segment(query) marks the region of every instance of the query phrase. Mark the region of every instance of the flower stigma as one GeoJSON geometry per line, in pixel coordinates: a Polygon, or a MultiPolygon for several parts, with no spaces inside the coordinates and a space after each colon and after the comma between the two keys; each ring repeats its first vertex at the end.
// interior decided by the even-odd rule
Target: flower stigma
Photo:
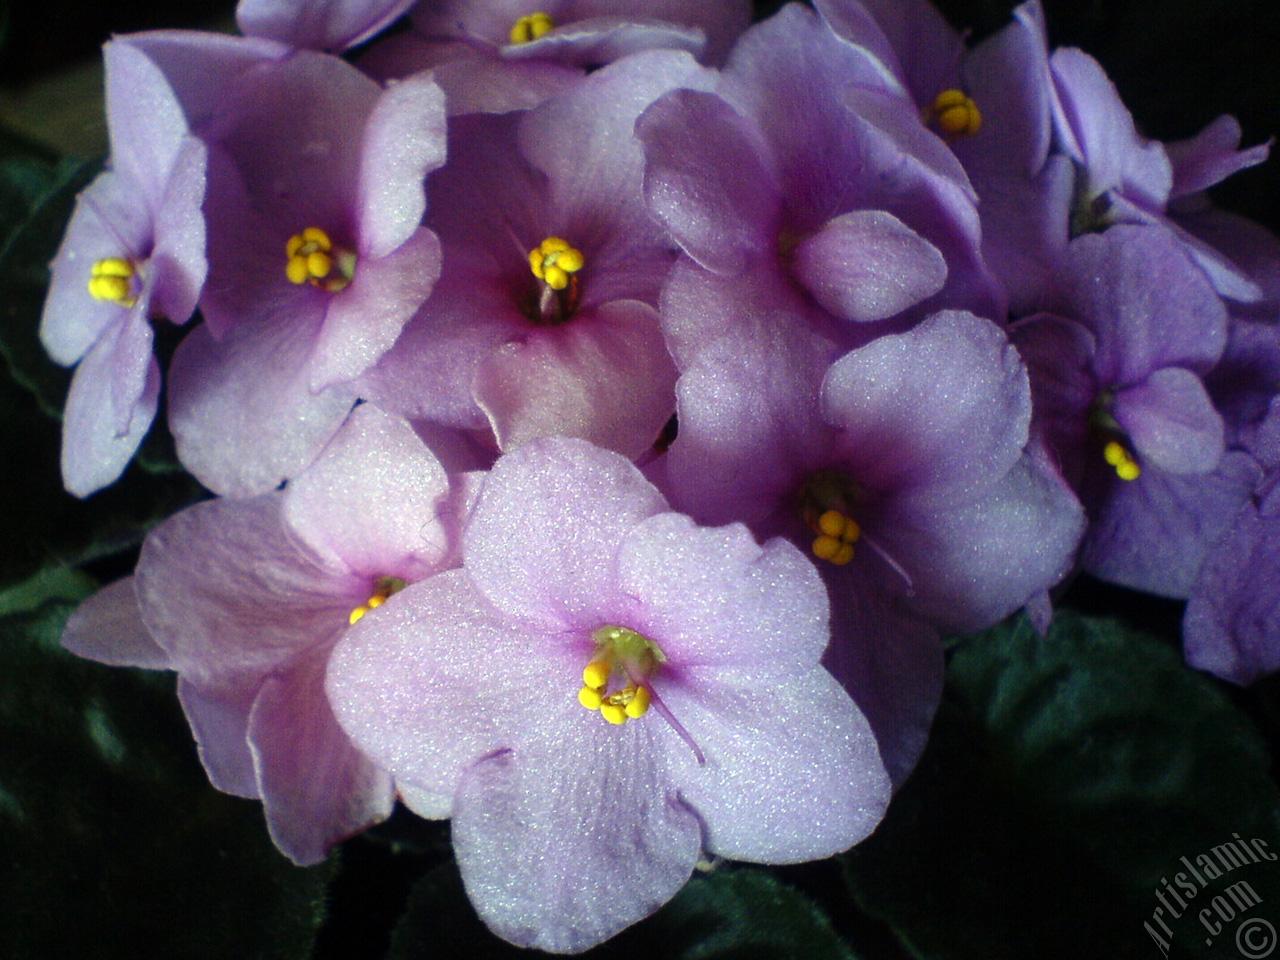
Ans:
{"type": "Polygon", "coordinates": [[[950,137],[972,136],[980,130],[982,122],[981,114],[973,100],[961,90],[952,88],[941,92],[926,112],[926,120],[932,120],[943,134],[950,137]]]}
{"type": "Polygon", "coordinates": [[[354,625],[368,613],[385,603],[388,598],[403,589],[407,585],[405,581],[399,578],[388,576],[381,576],[375,582],[374,591],[363,604],[352,609],[349,616],[349,625],[354,625]]]}
{"type": "Polygon", "coordinates": [[[542,282],[536,309],[531,317],[535,322],[552,325],[566,322],[577,308],[579,300],[579,279],[577,275],[585,264],[585,255],[562,238],[549,235],[540,245],[529,252],[528,261],[533,275],[542,282]]]}
{"type": "Polygon", "coordinates": [[[113,302],[125,307],[132,307],[137,302],[133,292],[133,279],[137,271],[132,262],[122,258],[107,258],[94,263],[91,268],[91,275],[88,281],[88,291],[96,300],[113,302]]]}
{"type": "Polygon", "coordinates": [[[524,44],[540,38],[553,29],[554,24],[549,15],[544,12],[536,12],[529,15],[519,17],[512,26],[508,36],[511,44],[524,44]]]}
{"type": "Polygon", "coordinates": [[[354,276],[357,258],[354,253],[334,244],[329,236],[323,229],[312,226],[290,237],[286,244],[286,276],[295,285],[307,283],[331,293],[340,291],[350,284],[354,276]]]}

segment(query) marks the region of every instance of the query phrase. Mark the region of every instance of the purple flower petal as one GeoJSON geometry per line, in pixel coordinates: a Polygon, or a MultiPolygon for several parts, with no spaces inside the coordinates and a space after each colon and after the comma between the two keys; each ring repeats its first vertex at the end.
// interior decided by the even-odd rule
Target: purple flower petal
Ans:
{"type": "Polygon", "coordinates": [[[295,47],[339,51],[363,43],[388,26],[413,5],[413,0],[240,0],[236,12],[237,25],[246,36],[273,38],[295,47]]]}
{"type": "Polygon", "coordinates": [[[153,639],[143,623],[136,594],[134,578],[130,575],[105,587],[79,604],[68,620],[61,639],[64,648],[82,657],[111,665],[137,667],[149,669],[170,669],[170,656],[153,639]]]}
{"type": "Polygon", "coordinates": [[[1217,466],[1224,449],[1224,426],[1199,377],[1187,370],[1175,366],[1155,370],[1143,383],[1117,391],[1113,412],[1116,419],[1132,441],[1140,458],[1157,469],[1170,473],[1207,473],[1217,466]]]}

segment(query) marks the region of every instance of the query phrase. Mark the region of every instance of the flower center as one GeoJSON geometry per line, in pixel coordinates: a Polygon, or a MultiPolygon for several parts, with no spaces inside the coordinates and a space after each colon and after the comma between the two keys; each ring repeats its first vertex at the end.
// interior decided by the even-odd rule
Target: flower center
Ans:
{"type": "Polygon", "coordinates": [[[399,578],[388,576],[381,576],[375,582],[374,591],[363,604],[352,609],[349,616],[349,624],[354,625],[368,613],[385,603],[388,598],[403,589],[407,585],[405,581],[399,578]]]}
{"type": "Polygon", "coordinates": [[[854,545],[861,536],[861,527],[853,517],[853,506],[859,498],[858,485],[845,475],[833,470],[822,470],[810,475],[802,485],[799,496],[799,511],[803,522],[816,535],[810,549],[814,556],[838,566],[848,564],[854,557],[854,545]]]}
{"type": "Polygon", "coordinates": [[[582,672],[583,684],[578,694],[579,703],[586,709],[599,712],[610,724],[621,725],[629,719],[637,719],[647,712],[652,701],[652,692],[646,681],[666,658],[654,642],[625,627],[606,626],[594,631],[592,636],[597,645],[595,653],[582,672]]]}
{"type": "Polygon", "coordinates": [[[1103,392],[1095,401],[1090,416],[1090,424],[1095,435],[1101,441],[1103,459],[1113,468],[1118,478],[1124,481],[1135,481],[1142,473],[1141,467],[1137,460],[1131,441],[1111,412],[1114,396],[1110,390],[1103,392]]]}
{"type": "Polygon", "coordinates": [[[133,279],[136,273],[135,265],[129,260],[121,258],[108,258],[95,262],[91,268],[91,275],[88,281],[88,290],[96,300],[113,302],[125,307],[132,307],[137,302],[133,289],[133,279]]]}
{"type": "Polygon", "coordinates": [[[577,275],[585,263],[584,254],[561,238],[552,236],[543,240],[539,246],[530,251],[528,259],[532,274],[542,282],[537,305],[531,316],[535,323],[554,325],[566,322],[573,314],[579,304],[579,279],[577,275]]]}
{"type": "Polygon", "coordinates": [[[536,12],[527,16],[521,16],[514,23],[509,33],[509,41],[513,44],[523,44],[540,38],[553,29],[554,24],[549,15],[543,12],[536,12]]]}
{"type": "Polygon", "coordinates": [[[981,114],[973,100],[962,91],[954,88],[942,91],[925,112],[925,122],[932,121],[940,132],[949,137],[970,136],[975,134],[980,130],[982,122],[981,114]]]}
{"type": "Polygon", "coordinates": [[[350,284],[354,276],[357,259],[355,253],[334,244],[329,236],[322,228],[308,227],[299,234],[291,236],[286,244],[286,276],[295,285],[309,283],[318,288],[333,293],[340,291],[350,284]]]}

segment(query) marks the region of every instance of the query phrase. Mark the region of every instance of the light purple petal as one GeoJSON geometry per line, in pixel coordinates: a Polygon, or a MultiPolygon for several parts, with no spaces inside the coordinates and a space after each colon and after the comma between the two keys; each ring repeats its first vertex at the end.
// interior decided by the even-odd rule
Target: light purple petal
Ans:
{"type": "Polygon", "coordinates": [[[108,121],[111,146],[112,168],[138,191],[137,201],[154,214],[159,207],[184,136],[189,133],[186,118],[165,76],[156,64],[139,49],[126,42],[110,41],[103,49],[108,121]]]}
{"type": "Polygon", "coordinates": [[[465,563],[478,587],[497,608],[516,619],[568,624],[596,615],[603,599],[615,594],[614,562],[620,532],[667,508],[665,500],[626,458],[571,438],[541,438],[501,457],[489,474],[465,537],[465,563]],[[511,549],[514,536],[519,549],[511,549]]]}
{"type": "Polygon", "coordinates": [[[501,52],[508,59],[545,59],[576,66],[589,67],[611,63],[626,57],[655,49],[681,51],[697,57],[703,53],[706,36],[697,28],[647,19],[643,22],[613,17],[592,17],[554,28],[542,37],[525,43],[507,45],[501,52]]]}
{"type": "Polygon", "coordinates": [[[749,258],[773,244],[780,225],[781,199],[776,176],[768,165],[769,150],[757,128],[720,98],[705,92],[681,89],[663,96],[641,115],[635,130],[645,152],[644,188],[650,211],[666,226],[680,246],[703,267],[722,275],[742,272],[749,258]]]}
{"type": "Polygon", "coordinates": [[[849,321],[866,322],[886,319],[937,293],[945,283],[948,266],[937,249],[891,214],[883,211],[856,211],[835,217],[799,244],[793,252],[792,270],[795,276],[824,309],[849,321]]]}
{"type": "Polygon", "coordinates": [[[394,786],[390,776],[357,750],[335,720],[324,692],[324,672],[330,651],[322,649],[299,659],[285,672],[267,677],[254,703],[249,720],[248,739],[253,755],[270,834],[279,849],[297,864],[308,865],[323,861],[334,844],[390,816],[394,803],[394,786]]]}
{"type": "Polygon", "coordinates": [[[316,394],[311,393],[303,365],[313,335],[305,328],[257,323],[218,344],[203,325],[192,332],[179,347],[170,370],[169,420],[181,462],[209,489],[226,496],[250,496],[272,490],[307,466],[345,419],[356,397],[340,386],[316,394]]]}
{"type": "Polygon", "coordinates": [[[195,739],[200,759],[213,786],[221,791],[246,798],[256,798],[260,796],[251,752],[247,741],[250,710],[260,684],[255,680],[218,688],[206,688],[179,676],[178,697],[195,739]]]}
{"type": "Polygon", "coordinates": [[[358,190],[359,245],[362,256],[382,258],[409,239],[420,224],[426,209],[424,182],[427,173],[443,165],[445,158],[445,95],[428,74],[420,74],[389,85],[376,101],[365,126],[358,190]]]}
{"type": "Polygon", "coordinates": [[[273,38],[297,47],[339,51],[364,42],[389,25],[413,5],[413,0],[279,0],[240,0],[236,12],[237,25],[246,36],[273,38]]]}
{"type": "Polygon", "coordinates": [[[473,387],[476,401],[488,416],[501,450],[509,450],[539,436],[575,436],[635,459],[651,448],[675,408],[674,387],[677,375],[663,341],[655,309],[637,301],[617,301],[581,314],[562,327],[532,328],[523,340],[505,344],[490,353],[479,365],[473,387]]]}
{"type": "Polygon", "coordinates": [[[1235,173],[1264,162],[1270,153],[1270,143],[1261,144],[1245,150],[1239,149],[1242,132],[1238,121],[1232,116],[1224,114],[1218,117],[1190,139],[1164,144],[1174,171],[1171,200],[1207,189],[1235,173]]]}
{"type": "Polygon", "coordinates": [[[823,418],[840,430],[840,458],[861,483],[876,491],[932,488],[936,496],[963,489],[973,496],[984,486],[1002,477],[1020,456],[1028,437],[1031,402],[1026,371],[1017,353],[996,324],[960,311],[938,313],[906,334],[884,336],[838,360],[827,373],[822,389],[823,418]]]}
{"type": "Polygon", "coordinates": [[[178,324],[184,323],[194,311],[205,281],[208,268],[205,250],[206,232],[202,206],[205,197],[207,156],[204,144],[193,138],[185,138],[179,148],[167,186],[155,218],[155,243],[149,267],[155,274],[152,304],[154,313],[178,324]]]}
{"type": "Polygon", "coordinates": [[[468,771],[459,790],[452,826],[454,848],[467,892],[479,915],[498,935],[518,945],[556,952],[580,952],[650,914],[672,897],[689,878],[703,841],[699,822],[665,774],[653,742],[657,720],[613,730],[575,703],[565,702],[561,716],[549,717],[527,733],[519,749],[486,757],[468,771]],[[590,723],[596,736],[583,736],[590,723]]]}
{"type": "Polygon", "coordinates": [[[129,576],[104,587],[80,604],[67,621],[61,641],[63,647],[80,656],[110,665],[139,667],[149,669],[170,669],[170,657],[153,639],[142,621],[133,577],[129,576]]]}
{"type": "Polygon", "coordinates": [[[161,371],[152,355],[152,331],[145,318],[146,298],[138,302],[124,323],[106,332],[79,364],[73,376],[64,412],[61,462],[64,485],[74,495],[84,497],[114,482],[123,472],[150,427],[158,407],[161,371]]]}
{"type": "Polygon", "coordinates": [[[1166,367],[1154,372],[1143,383],[1117,391],[1113,412],[1116,419],[1132,441],[1141,462],[1171,474],[1207,473],[1217,466],[1223,452],[1224,424],[1207,394],[1199,377],[1187,370],[1175,367],[1166,367]]]}
{"type": "Polygon", "coordinates": [[[448,546],[446,534],[436,516],[437,501],[448,492],[448,481],[443,468],[407,423],[366,402],[356,408],[316,461],[290,483],[284,495],[283,516],[287,526],[323,560],[339,569],[347,569],[377,576],[421,577],[443,558],[448,546]]]}
{"type": "MultiPolygon", "coordinates": [[[[946,21],[938,10],[926,0],[863,0],[863,4],[876,20],[891,43],[902,72],[917,103],[925,104],[945,87],[954,85],[952,79],[964,54],[964,40],[946,21]]],[[[828,1],[817,5],[828,19],[832,10],[841,6],[853,7],[854,3],[847,0],[840,4],[828,1]]]]}
{"type": "Polygon", "coordinates": [[[868,722],[842,687],[820,666],[790,673],[762,659],[753,667],[708,666],[686,671],[685,685],[664,695],[668,705],[696,742],[706,746],[706,765],[699,765],[682,742],[668,745],[670,764],[679,768],[680,797],[695,810],[705,826],[707,852],[733,859],[767,863],[791,863],[831,856],[864,839],[879,822],[889,801],[890,782],[868,722]]]}
{"type": "Polygon", "coordinates": [[[742,524],[713,528],[697,527],[689,517],[675,513],[663,513],[640,522],[627,533],[617,555],[617,589],[645,601],[641,621],[631,626],[647,637],[660,638],[665,655],[683,666],[710,663],[748,669],[767,663],[770,669],[785,671],[813,666],[829,644],[826,589],[813,564],[787,541],[775,538],[761,546],[742,524]]]}

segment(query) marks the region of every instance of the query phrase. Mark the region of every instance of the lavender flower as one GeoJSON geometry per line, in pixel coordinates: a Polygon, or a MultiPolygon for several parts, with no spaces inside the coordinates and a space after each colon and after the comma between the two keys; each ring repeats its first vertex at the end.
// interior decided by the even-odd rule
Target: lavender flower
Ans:
{"type": "Polygon", "coordinates": [[[412,6],[414,0],[280,0],[240,0],[236,12],[237,24],[246,36],[271,38],[296,47],[339,52],[367,41],[388,26],[412,6]]]}
{"type": "Polygon", "coordinates": [[[574,439],[549,438],[531,442],[500,459],[485,482],[464,540],[464,567],[406,588],[344,637],[330,666],[328,689],[343,727],[405,787],[451,796],[455,851],[471,899],[490,928],[516,944],[563,952],[584,950],[655,910],[684,884],[701,852],[778,864],[830,855],[860,840],[879,821],[889,786],[864,717],[818,661],[828,640],[825,592],[812,566],[791,545],[776,540],[759,547],[741,525],[708,530],[675,513],[625,458],[574,439]]]}
{"type": "Polygon", "coordinates": [[[117,480],[155,418],[160,388],[160,370],[152,354],[152,316],[183,324],[192,313],[205,278],[205,231],[201,208],[206,186],[206,153],[202,144],[189,135],[185,117],[163,74],[142,53],[116,40],[104,48],[111,164],[82,194],[52,267],[52,279],[39,334],[52,359],[65,365],[78,364],[66,403],[63,426],[62,467],[65,488],[82,498],[117,480]]]}

